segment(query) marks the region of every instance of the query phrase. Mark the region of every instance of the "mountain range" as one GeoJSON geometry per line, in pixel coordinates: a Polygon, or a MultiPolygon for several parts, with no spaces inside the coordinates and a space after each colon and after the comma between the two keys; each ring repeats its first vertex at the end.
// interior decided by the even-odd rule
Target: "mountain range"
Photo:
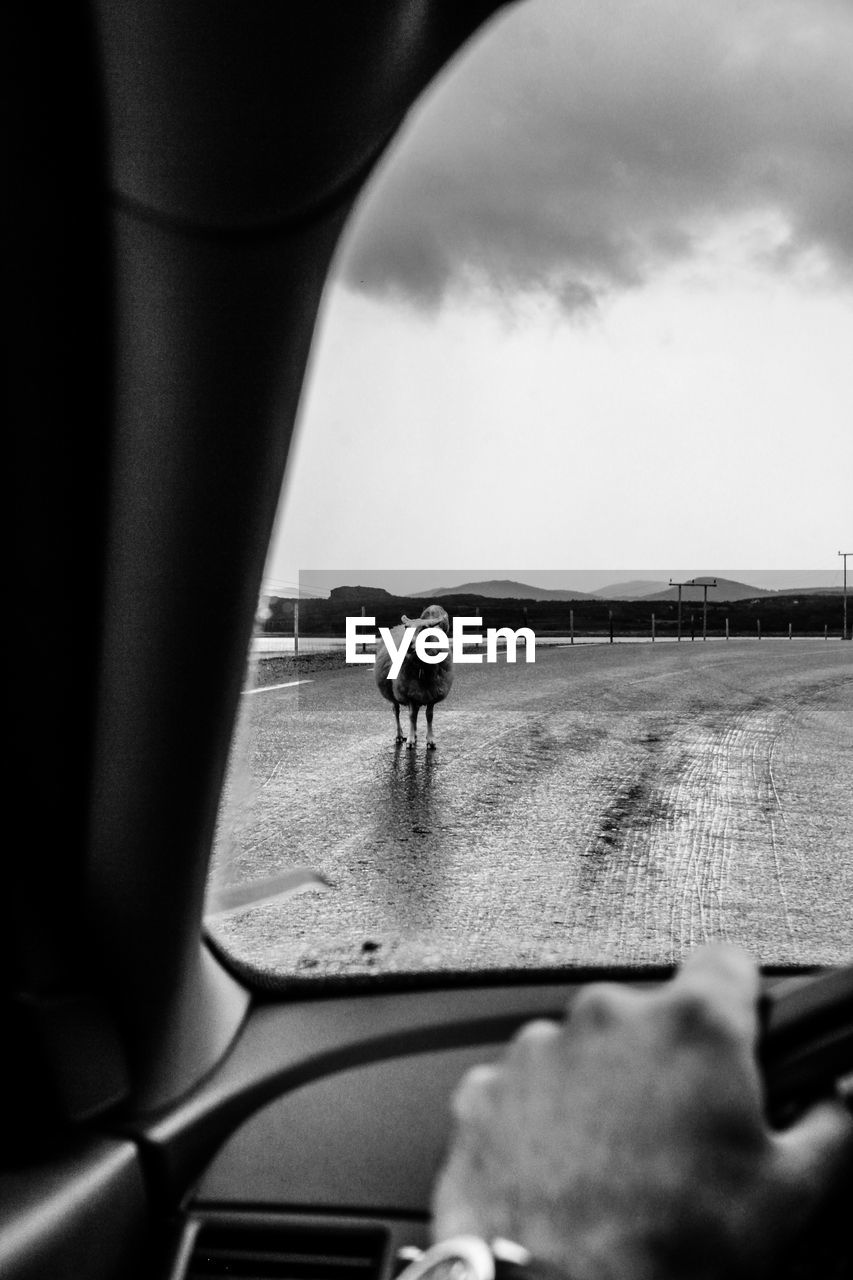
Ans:
{"type": "MultiPolygon", "coordinates": [[[[580,600],[584,599],[669,601],[678,599],[678,588],[662,581],[644,580],[630,580],[616,583],[588,592],[572,589],[548,589],[507,579],[495,579],[413,592],[411,598],[438,598],[457,595],[472,595],[496,599],[565,600],[580,600]]],[[[708,583],[708,600],[734,602],[765,597],[840,594],[842,588],[812,587],[790,588],[772,590],[725,578],[716,578],[716,587],[709,586],[714,578],[700,577],[689,581],[682,589],[682,601],[692,603],[703,599],[702,583],[708,583]]]]}

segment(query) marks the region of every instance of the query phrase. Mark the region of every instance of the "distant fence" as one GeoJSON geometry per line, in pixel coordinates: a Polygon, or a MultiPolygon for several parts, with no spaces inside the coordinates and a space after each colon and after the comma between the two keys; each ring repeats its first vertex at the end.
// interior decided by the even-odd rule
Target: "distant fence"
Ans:
{"type": "MultiPolygon", "coordinates": [[[[746,639],[756,640],[822,638],[828,641],[843,639],[841,625],[834,628],[827,623],[811,627],[777,618],[738,619],[736,626],[728,616],[703,623],[701,613],[688,612],[682,618],[680,626],[677,619],[650,613],[646,619],[609,617],[604,620],[570,617],[567,627],[539,628],[533,619],[492,620],[484,617],[483,626],[532,627],[539,643],[545,646],[588,643],[673,642],[693,643],[707,641],[746,639]]],[[[344,627],[335,633],[320,634],[264,631],[252,641],[252,657],[259,659],[327,653],[343,650],[345,643],[344,627]]],[[[358,645],[358,652],[372,652],[372,643],[358,645]]]]}
{"type": "MultiPolygon", "coordinates": [[[[589,598],[573,600],[516,600],[453,595],[436,597],[452,616],[479,617],[484,628],[530,627],[542,643],[684,641],[748,638],[756,639],[822,637],[827,640],[843,638],[843,600],[839,594],[825,593],[757,597],[738,601],[692,599],[685,588],[680,607],[677,600],[606,601],[589,598]]],[[[398,625],[402,616],[419,617],[427,600],[422,598],[394,597],[380,591],[374,598],[352,597],[336,593],[325,599],[270,598],[269,615],[252,649],[256,656],[323,653],[343,646],[347,616],[374,617],[376,627],[398,625]]]]}

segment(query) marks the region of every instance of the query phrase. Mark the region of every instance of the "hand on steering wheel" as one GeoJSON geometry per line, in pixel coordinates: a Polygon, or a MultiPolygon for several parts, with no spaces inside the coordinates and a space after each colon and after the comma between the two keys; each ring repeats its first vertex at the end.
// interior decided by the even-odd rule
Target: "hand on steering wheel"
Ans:
{"type": "Polygon", "coordinates": [[[839,1102],[819,1102],[782,1133],[770,1129],[765,1116],[763,1083],[757,1057],[759,974],[748,954],[729,947],[707,947],[693,953],[674,980],[649,993],[601,983],[585,988],[572,1005],[566,1023],[534,1021],[515,1036],[501,1065],[474,1069],[462,1083],[455,1101],[456,1137],[434,1195],[435,1238],[466,1233],[515,1239],[539,1259],[561,1265],[573,1280],[684,1280],[762,1275],[813,1211],[853,1149],[853,1122],[839,1102]]]}

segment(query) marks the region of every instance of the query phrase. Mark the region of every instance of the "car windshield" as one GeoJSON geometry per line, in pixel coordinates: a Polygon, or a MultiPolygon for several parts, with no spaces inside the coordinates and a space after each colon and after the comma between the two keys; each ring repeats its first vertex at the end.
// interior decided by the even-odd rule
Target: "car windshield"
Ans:
{"type": "Polygon", "coordinates": [[[421,976],[669,963],[703,940],[739,941],[771,966],[849,961],[853,805],[853,600],[848,614],[853,397],[849,358],[852,303],[853,8],[836,0],[732,0],[702,5],[531,0],[496,16],[423,97],[358,203],[329,281],[264,585],[219,820],[208,894],[207,932],[237,967],[283,983],[416,981],[421,976]]]}

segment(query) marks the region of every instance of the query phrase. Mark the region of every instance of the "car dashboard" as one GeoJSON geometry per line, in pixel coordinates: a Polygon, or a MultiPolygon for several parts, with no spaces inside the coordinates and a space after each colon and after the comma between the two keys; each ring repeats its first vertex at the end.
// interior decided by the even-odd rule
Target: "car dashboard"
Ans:
{"type": "MultiPolygon", "coordinates": [[[[401,1249],[428,1243],[431,1190],[450,1140],[452,1095],[462,1076],[473,1066],[494,1059],[517,1028],[533,1017],[562,1017],[590,976],[575,981],[376,994],[257,1005],[221,1071],[178,1109],[137,1136],[165,1194],[192,1180],[173,1246],[170,1280],[198,1280],[219,1275],[247,1277],[346,1277],[383,1280],[397,1273],[401,1249]]],[[[851,1032],[844,1010],[851,996],[851,972],[834,971],[810,981],[806,975],[765,976],[763,1055],[768,1098],[777,1106],[817,1091],[850,1060],[851,1032]]],[[[642,970],[621,980],[645,988],[666,974],[642,970]]]]}
{"type": "Polygon", "coordinates": [[[511,1034],[532,1016],[561,1016],[575,988],[563,983],[390,993],[262,1005],[252,1010],[243,1034],[217,1077],[167,1120],[140,1135],[163,1186],[179,1185],[194,1164],[205,1160],[214,1116],[222,1130],[247,1113],[206,1163],[185,1205],[169,1280],[201,1280],[205,1275],[355,1277],[378,1280],[394,1274],[399,1249],[428,1243],[431,1187],[450,1139],[452,1093],[468,1068],[493,1059],[511,1034]]]}

